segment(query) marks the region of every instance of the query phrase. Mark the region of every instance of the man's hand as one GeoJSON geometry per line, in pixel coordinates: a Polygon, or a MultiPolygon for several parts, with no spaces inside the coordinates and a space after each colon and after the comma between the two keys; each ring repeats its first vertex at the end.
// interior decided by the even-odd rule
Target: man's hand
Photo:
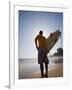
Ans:
{"type": "Polygon", "coordinates": [[[48,54],[49,52],[47,49],[46,53],[48,54]]]}
{"type": "Polygon", "coordinates": [[[36,47],[38,51],[38,49],[40,48],[36,47]]]}

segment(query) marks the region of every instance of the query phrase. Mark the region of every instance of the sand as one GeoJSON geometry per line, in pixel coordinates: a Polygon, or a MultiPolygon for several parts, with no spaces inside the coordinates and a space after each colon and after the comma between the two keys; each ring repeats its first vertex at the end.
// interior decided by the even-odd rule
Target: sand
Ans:
{"type": "MultiPolygon", "coordinates": [[[[48,70],[48,78],[61,77],[63,77],[63,64],[61,63],[57,64],[56,65],[56,66],[48,70]]],[[[41,76],[40,71],[36,71],[38,72],[35,72],[31,74],[30,73],[27,77],[27,79],[36,78],[41,78],[41,76]]],[[[26,79],[26,78],[25,77],[25,79],[26,79]]]]}
{"type": "Polygon", "coordinates": [[[48,76],[51,77],[63,77],[63,64],[57,64],[57,66],[53,69],[48,72],[48,76]]]}

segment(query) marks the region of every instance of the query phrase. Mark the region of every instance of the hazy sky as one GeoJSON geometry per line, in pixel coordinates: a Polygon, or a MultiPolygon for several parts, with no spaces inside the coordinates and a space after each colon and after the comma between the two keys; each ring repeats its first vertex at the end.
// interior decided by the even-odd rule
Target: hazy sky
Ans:
{"type": "Polygon", "coordinates": [[[27,11],[19,10],[19,42],[18,40],[19,46],[19,58],[37,58],[37,51],[35,45],[35,38],[37,34],[38,34],[40,30],[43,30],[45,38],[46,37],[48,37],[50,33],[56,31],[58,28],[62,33],[61,39],[59,39],[55,46],[53,48],[50,52],[49,54],[54,54],[52,53],[56,52],[57,48],[62,47],[62,43],[63,39],[62,41],[63,33],[63,13],[54,12],[50,12],[34,11],[27,11]]]}

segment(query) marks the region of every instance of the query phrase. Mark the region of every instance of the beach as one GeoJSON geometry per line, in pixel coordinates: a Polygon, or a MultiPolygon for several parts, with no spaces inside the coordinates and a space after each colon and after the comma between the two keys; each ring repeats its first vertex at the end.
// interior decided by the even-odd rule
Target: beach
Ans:
{"type": "MultiPolygon", "coordinates": [[[[40,70],[39,65],[37,62],[37,60],[33,60],[35,59],[31,60],[33,59],[29,60],[23,60],[21,61],[20,59],[19,64],[19,79],[28,79],[37,78],[41,78],[40,70]]],[[[63,77],[63,62],[61,62],[57,63],[53,62],[53,58],[52,61],[50,58],[50,62],[48,66],[48,78],[53,78],[57,77],[55,78],[59,77],[63,77]]],[[[56,59],[56,61],[57,61],[57,60],[56,59]]],[[[45,71],[44,70],[44,72],[45,72],[45,71]]]]}
{"type": "MultiPolygon", "coordinates": [[[[48,71],[48,78],[61,77],[63,77],[63,64],[58,64],[57,66],[53,68],[48,71]]],[[[33,73],[26,78],[39,78],[41,74],[40,75],[40,71],[33,73]]]]}

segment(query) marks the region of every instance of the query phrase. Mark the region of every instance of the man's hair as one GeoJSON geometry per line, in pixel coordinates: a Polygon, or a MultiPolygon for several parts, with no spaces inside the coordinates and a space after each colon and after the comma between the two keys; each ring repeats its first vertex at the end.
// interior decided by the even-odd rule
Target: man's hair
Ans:
{"type": "Polygon", "coordinates": [[[39,31],[39,34],[42,35],[43,33],[43,31],[39,31]]]}

